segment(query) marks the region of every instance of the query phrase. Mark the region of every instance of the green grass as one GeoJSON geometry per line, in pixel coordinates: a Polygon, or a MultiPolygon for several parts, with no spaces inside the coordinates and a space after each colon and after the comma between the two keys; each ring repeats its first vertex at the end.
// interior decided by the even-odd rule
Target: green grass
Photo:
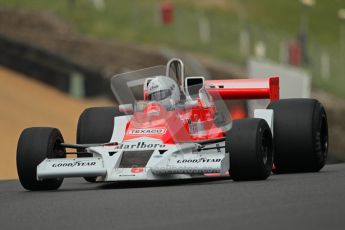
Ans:
{"type": "MultiPolygon", "coordinates": [[[[222,4],[203,4],[207,0],[175,0],[175,19],[172,25],[164,26],[159,23],[159,13],[157,9],[161,0],[106,0],[106,8],[103,12],[95,10],[88,0],[74,0],[77,4],[74,10],[70,8],[67,0],[54,1],[50,0],[0,0],[0,6],[18,7],[36,10],[43,10],[55,13],[73,24],[80,32],[94,36],[109,39],[114,39],[128,42],[149,44],[155,46],[166,46],[208,55],[241,64],[245,63],[246,57],[239,53],[239,33],[242,28],[247,28],[250,33],[251,54],[256,41],[264,41],[267,46],[267,57],[274,60],[279,60],[279,49],[282,41],[288,42],[296,38],[300,28],[302,12],[305,12],[299,0],[224,0],[222,4]],[[198,18],[202,16],[208,18],[211,26],[211,42],[205,45],[200,42],[198,28],[198,18]],[[239,12],[245,12],[245,16],[239,17],[239,12]]],[[[314,85],[330,91],[345,98],[345,81],[342,76],[345,76],[342,66],[345,62],[337,60],[339,56],[339,34],[340,22],[337,16],[338,9],[345,8],[345,0],[316,0],[316,4],[308,11],[309,24],[308,28],[309,48],[312,65],[306,67],[313,73],[314,85]],[[326,52],[331,56],[332,76],[331,81],[321,79],[319,72],[319,61],[321,52],[326,52]]]]}

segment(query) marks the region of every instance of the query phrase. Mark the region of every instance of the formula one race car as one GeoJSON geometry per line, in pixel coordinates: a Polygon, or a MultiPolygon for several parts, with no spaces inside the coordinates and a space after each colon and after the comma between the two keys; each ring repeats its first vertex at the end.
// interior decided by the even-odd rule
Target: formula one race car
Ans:
{"type": "Polygon", "coordinates": [[[79,118],[77,132],[77,144],[66,144],[60,132],[57,128],[41,127],[27,128],[22,133],[18,141],[17,154],[17,168],[20,181],[24,188],[30,190],[43,190],[58,189],[65,177],[83,177],[90,182],[185,179],[215,176],[230,177],[235,181],[250,180],[266,180],[272,171],[276,173],[313,172],[319,171],[325,164],[328,150],[328,130],[326,113],[322,105],[315,99],[291,99],[279,100],[279,78],[215,80],[207,80],[200,76],[185,77],[183,62],[178,59],[171,59],[166,66],[158,66],[137,71],[116,75],[111,80],[111,87],[119,103],[118,107],[98,107],[86,109],[79,118]],[[266,109],[256,109],[253,117],[232,121],[226,101],[233,99],[265,99],[272,100],[266,109]],[[78,157],[72,158],[67,156],[72,153],[78,157]],[[66,149],[74,149],[74,152],[66,152],[66,149]]]}

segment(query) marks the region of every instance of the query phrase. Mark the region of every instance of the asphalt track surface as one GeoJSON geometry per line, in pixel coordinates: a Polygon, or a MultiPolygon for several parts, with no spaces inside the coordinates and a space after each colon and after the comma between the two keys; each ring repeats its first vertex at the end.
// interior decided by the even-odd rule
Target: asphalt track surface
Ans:
{"type": "Polygon", "coordinates": [[[315,173],[280,175],[272,175],[267,181],[245,182],[234,182],[230,180],[195,181],[154,183],[133,183],[89,184],[80,179],[66,179],[60,190],[47,192],[32,192],[24,191],[18,181],[0,181],[0,229],[80,229],[84,230],[97,229],[222,229],[345,229],[345,164],[327,165],[320,173],[315,173]]]}

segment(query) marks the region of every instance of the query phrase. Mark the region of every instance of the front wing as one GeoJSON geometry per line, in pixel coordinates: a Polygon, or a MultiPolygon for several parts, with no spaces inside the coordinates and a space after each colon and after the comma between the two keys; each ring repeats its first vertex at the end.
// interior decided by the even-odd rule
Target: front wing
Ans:
{"type": "Polygon", "coordinates": [[[37,168],[37,180],[52,178],[79,177],[97,177],[97,181],[149,180],[158,180],[188,178],[201,177],[208,173],[218,173],[226,176],[229,169],[229,157],[224,148],[225,142],[207,145],[208,149],[204,150],[199,148],[198,144],[193,143],[175,144],[164,144],[159,140],[148,138],[139,138],[124,143],[119,146],[100,146],[87,148],[87,151],[93,154],[93,157],[83,158],[72,158],[46,159],[39,164],[37,168]]]}

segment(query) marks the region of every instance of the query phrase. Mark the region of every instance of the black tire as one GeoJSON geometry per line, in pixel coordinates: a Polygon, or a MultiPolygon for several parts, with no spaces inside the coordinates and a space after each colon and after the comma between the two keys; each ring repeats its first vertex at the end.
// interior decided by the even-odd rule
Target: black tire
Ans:
{"type": "Polygon", "coordinates": [[[284,99],[272,102],[271,102],[268,108],[274,110],[274,140],[275,156],[274,163],[275,167],[274,172],[278,173],[315,172],[320,171],[326,163],[328,152],[328,126],[326,113],[324,108],[321,103],[314,99],[284,99]]]}
{"type": "MultiPolygon", "coordinates": [[[[79,118],[77,130],[77,134],[76,141],[79,144],[90,144],[105,143],[110,141],[113,132],[114,122],[114,117],[119,116],[125,114],[120,113],[116,107],[95,107],[91,108],[88,108],[83,111],[79,118]]],[[[84,177],[85,180],[89,182],[95,182],[97,177],[84,177]]],[[[82,155],[78,155],[78,157],[92,157],[92,154],[84,154],[82,155]]]]}
{"type": "Polygon", "coordinates": [[[16,158],[17,166],[17,170],[20,182],[25,189],[30,190],[55,190],[59,188],[63,182],[63,178],[53,179],[37,180],[37,167],[44,159],[49,158],[63,158],[66,156],[66,152],[64,148],[58,146],[57,144],[64,142],[63,138],[59,130],[55,128],[43,127],[36,127],[32,128],[28,128],[23,131],[20,136],[17,147],[17,154],[16,158]]]}
{"type": "Polygon", "coordinates": [[[233,121],[232,128],[226,135],[226,152],[228,152],[230,157],[230,175],[232,179],[236,181],[253,180],[264,180],[268,178],[271,173],[273,162],[273,143],[271,131],[266,121],[262,119],[252,118],[233,121]]]}

